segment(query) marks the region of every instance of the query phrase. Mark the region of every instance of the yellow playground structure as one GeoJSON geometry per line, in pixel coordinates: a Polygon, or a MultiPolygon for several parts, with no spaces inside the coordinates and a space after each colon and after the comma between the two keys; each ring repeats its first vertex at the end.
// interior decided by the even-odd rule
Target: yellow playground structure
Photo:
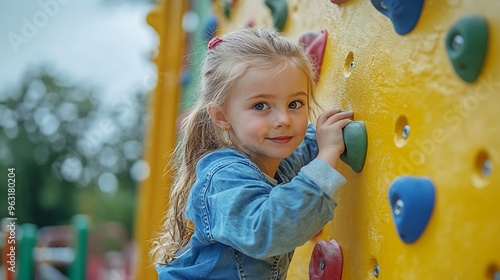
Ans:
{"type": "Polygon", "coordinates": [[[156,273],[148,255],[151,238],[158,229],[168,202],[168,189],[171,178],[166,167],[176,140],[176,119],[193,101],[200,62],[210,37],[243,26],[274,27],[296,41],[300,41],[320,68],[318,90],[322,106],[326,108],[338,107],[354,110],[359,126],[346,138],[347,154],[338,166],[349,182],[335,195],[338,203],[333,220],[317,235],[296,251],[287,279],[500,279],[500,125],[498,121],[500,106],[500,1],[448,0],[220,0],[161,0],[148,16],[147,21],[159,35],[158,51],[155,60],[158,72],[157,86],[151,101],[152,118],[147,137],[146,158],[151,168],[151,176],[141,185],[135,235],[139,250],[135,279],[156,279],[156,273]]]}

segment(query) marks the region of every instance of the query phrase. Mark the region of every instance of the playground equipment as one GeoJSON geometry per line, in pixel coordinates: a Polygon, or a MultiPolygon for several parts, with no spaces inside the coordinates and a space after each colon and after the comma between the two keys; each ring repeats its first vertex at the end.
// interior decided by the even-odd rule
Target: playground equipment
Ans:
{"type": "Polygon", "coordinates": [[[148,15],[148,22],[158,33],[160,39],[158,55],[155,59],[158,69],[158,83],[152,101],[153,118],[150,130],[147,157],[152,175],[141,185],[139,207],[136,237],[139,246],[138,279],[155,279],[156,273],[148,260],[149,241],[158,228],[168,202],[169,177],[164,174],[167,158],[175,143],[175,123],[177,116],[192,104],[199,64],[208,38],[242,26],[264,26],[277,28],[293,39],[302,42],[320,68],[317,79],[320,102],[324,108],[337,107],[354,110],[356,121],[362,123],[353,139],[366,139],[354,145],[346,141],[347,153],[363,151],[351,159],[343,158],[339,169],[349,182],[334,196],[338,203],[334,219],[316,236],[295,252],[288,279],[326,279],[326,275],[339,279],[500,279],[500,224],[498,220],[500,192],[500,143],[500,128],[496,116],[500,105],[499,18],[500,2],[463,0],[426,1],[422,0],[346,0],[186,1],[164,0],[148,15]],[[195,12],[201,25],[192,33],[182,32],[182,15],[188,11],[195,12]],[[190,73],[191,82],[179,83],[180,73],[190,73]],[[325,254],[333,250],[335,257],[328,258],[325,254]]]}
{"type": "MultiPolygon", "coordinates": [[[[53,267],[50,271],[55,273],[53,279],[85,280],[87,269],[87,250],[89,226],[88,218],[83,215],[75,215],[72,220],[72,225],[70,228],[73,241],[72,247],[68,248],[57,247],[58,253],[53,253],[47,254],[49,250],[54,250],[54,248],[47,247],[37,248],[37,240],[39,231],[38,227],[32,224],[24,224],[20,225],[20,230],[15,234],[19,234],[16,243],[16,250],[18,257],[15,262],[17,266],[14,273],[8,270],[4,270],[4,279],[9,280],[13,279],[22,280],[30,280],[35,279],[36,262],[46,265],[50,263],[57,263],[70,267],[69,279],[53,267]],[[63,249],[69,249],[69,254],[60,254],[63,249]]],[[[6,242],[8,237],[6,233],[5,238],[6,242]]],[[[3,256],[8,256],[4,251],[3,256]]],[[[63,240],[63,243],[67,243],[67,240],[63,240]]],[[[51,236],[57,239],[58,236],[51,236]]],[[[4,245],[4,249],[9,247],[4,245]]],[[[8,232],[3,228],[4,232],[8,232]]]]}
{"type": "Polygon", "coordinates": [[[30,224],[23,224],[21,228],[21,236],[19,244],[19,263],[17,280],[29,280],[34,279],[34,268],[35,264],[34,257],[34,252],[36,245],[36,238],[37,226],[30,224]]]}

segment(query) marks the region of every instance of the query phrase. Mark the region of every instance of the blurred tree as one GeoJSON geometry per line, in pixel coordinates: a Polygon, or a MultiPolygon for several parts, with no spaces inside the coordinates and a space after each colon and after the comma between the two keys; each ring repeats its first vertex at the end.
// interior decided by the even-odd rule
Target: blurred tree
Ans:
{"type": "MultiPolygon", "coordinates": [[[[146,178],[148,165],[142,159],[142,140],[144,131],[147,90],[139,86],[129,99],[124,97],[111,104],[99,104],[95,98],[99,92],[95,89],[60,77],[43,68],[39,70],[26,74],[20,86],[0,93],[0,169],[5,175],[8,167],[16,167],[16,215],[19,223],[33,223],[39,226],[65,224],[77,213],[87,213],[96,222],[110,220],[122,222],[131,231],[134,215],[136,182],[146,178]]],[[[0,216],[7,216],[7,207],[1,207],[0,216]]],[[[0,184],[2,193],[7,194],[7,184],[0,184]]]]}
{"type": "Polygon", "coordinates": [[[145,4],[149,3],[154,4],[158,2],[158,0],[101,0],[102,3],[107,4],[145,4]]]}

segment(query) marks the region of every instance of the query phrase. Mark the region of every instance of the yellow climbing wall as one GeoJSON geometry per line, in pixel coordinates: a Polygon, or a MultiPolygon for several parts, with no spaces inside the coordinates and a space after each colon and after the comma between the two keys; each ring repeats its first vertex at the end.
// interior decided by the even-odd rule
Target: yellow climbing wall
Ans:
{"type": "Polygon", "coordinates": [[[144,158],[150,165],[150,176],[140,184],[138,190],[137,209],[134,234],[136,249],[136,255],[133,274],[133,279],[158,279],[157,274],[149,254],[153,239],[158,233],[169,200],[168,195],[172,179],[167,167],[169,156],[175,147],[176,139],[176,130],[175,126],[180,92],[180,87],[178,80],[184,54],[185,35],[181,28],[182,16],[187,6],[184,1],[172,0],[163,0],[148,15],[146,19],[148,23],[157,33],[159,38],[158,47],[154,61],[157,67],[157,85],[150,98],[149,112],[151,119],[148,128],[145,143],[145,154],[144,158]]]}
{"type": "MultiPolygon", "coordinates": [[[[375,9],[370,1],[351,0],[337,6],[328,0],[289,0],[288,5],[288,17],[283,32],[296,41],[304,31],[328,29],[328,37],[318,88],[321,103],[325,108],[338,107],[355,110],[355,120],[364,121],[368,134],[368,150],[364,168],[359,174],[343,163],[339,164],[340,171],[349,181],[336,195],[338,203],[334,219],[323,230],[321,235],[297,250],[287,279],[308,279],[309,260],[316,241],[335,239],[344,251],[343,279],[491,279],[500,277],[500,125],[498,121],[500,108],[500,1],[453,0],[425,1],[419,21],[412,31],[404,35],[397,35],[390,20],[375,9]],[[415,242],[408,244],[402,241],[397,232],[389,199],[389,187],[397,177],[407,175],[426,178],[433,182],[436,199],[430,220],[422,234],[415,242]],[[446,33],[456,21],[468,14],[474,14],[484,17],[488,24],[488,42],[486,59],[479,76],[473,83],[464,82],[455,72],[448,58],[445,46],[446,33]]],[[[214,1],[214,11],[220,20],[218,35],[244,25],[252,19],[255,26],[272,26],[271,10],[261,1],[235,1],[228,19],[223,12],[223,1],[214,1]]]]}
{"type": "MultiPolygon", "coordinates": [[[[500,126],[496,121],[500,104],[500,72],[499,57],[500,2],[463,0],[426,1],[417,24],[407,35],[396,34],[390,20],[375,9],[370,1],[353,0],[337,5],[328,0],[289,0],[285,34],[297,41],[305,30],[327,30],[328,36],[318,88],[321,103],[325,108],[338,107],[355,110],[355,119],[365,122],[368,133],[368,149],[364,169],[358,174],[341,162],[339,168],[349,181],[335,196],[339,204],[333,221],[324,228],[322,233],[297,250],[287,279],[308,279],[309,262],[314,245],[320,240],[336,240],[343,249],[343,279],[500,279],[500,267],[500,180],[498,171],[500,160],[500,126]],[[401,176],[412,176],[432,181],[436,199],[427,226],[415,242],[407,244],[399,237],[389,199],[389,191],[394,180],[401,176]],[[455,72],[448,58],[445,43],[448,31],[459,20],[470,13],[486,19],[489,35],[485,62],[477,79],[471,83],[463,81],[455,72]]],[[[168,201],[169,174],[165,174],[166,157],[172,150],[175,143],[175,123],[181,91],[178,81],[185,57],[186,37],[181,28],[182,16],[188,9],[186,1],[162,0],[148,16],[147,22],[157,31],[160,40],[155,61],[158,67],[158,83],[151,102],[151,119],[146,146],[146,156],[151,168],[151,175],[141,186],[139,192],[136,235],[138,251],[135,273],[136,279],[156,279],[156,273],[148,258],[149,243],[159,225],[168,201]]],[[[218,34],[245,25],[252,19],[255,26],[272,26],[272,14],[262,0],[213,0],[213,11],[219,19],[218,34]],[[225,3],[233,3],[228,19],[224,14],[225,3]]],[[[405,0],[387,0],[404,9],[405,0]]]]}

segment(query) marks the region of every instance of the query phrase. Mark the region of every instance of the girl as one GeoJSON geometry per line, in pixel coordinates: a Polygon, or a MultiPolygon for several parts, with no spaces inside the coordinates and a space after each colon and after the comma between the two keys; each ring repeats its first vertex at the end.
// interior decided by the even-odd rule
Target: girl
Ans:
{"type": "Polygon", "coordinates": [[[339,109],[327,111],[319,116],[316,129],[308,123],[311,106],[316,103],[314,93],[314,72],[306,54],[302,48],[276,32],[264,29],[245,28],[211,39],[202,70],[200,96],[197,104],[185,121],[176,154],[176,173],[170,196],[170,206],[163,228],[164,232],[156,241],[152,252],[160,279],[285,279],[294,249],[307,241],[333,217],[335,203],[332,199],[334,192],[345,183],[345,178],[335,170],[338,159],[344,148],[342,130],[352,119],[353,111],[343,112],[339,109]]]}

